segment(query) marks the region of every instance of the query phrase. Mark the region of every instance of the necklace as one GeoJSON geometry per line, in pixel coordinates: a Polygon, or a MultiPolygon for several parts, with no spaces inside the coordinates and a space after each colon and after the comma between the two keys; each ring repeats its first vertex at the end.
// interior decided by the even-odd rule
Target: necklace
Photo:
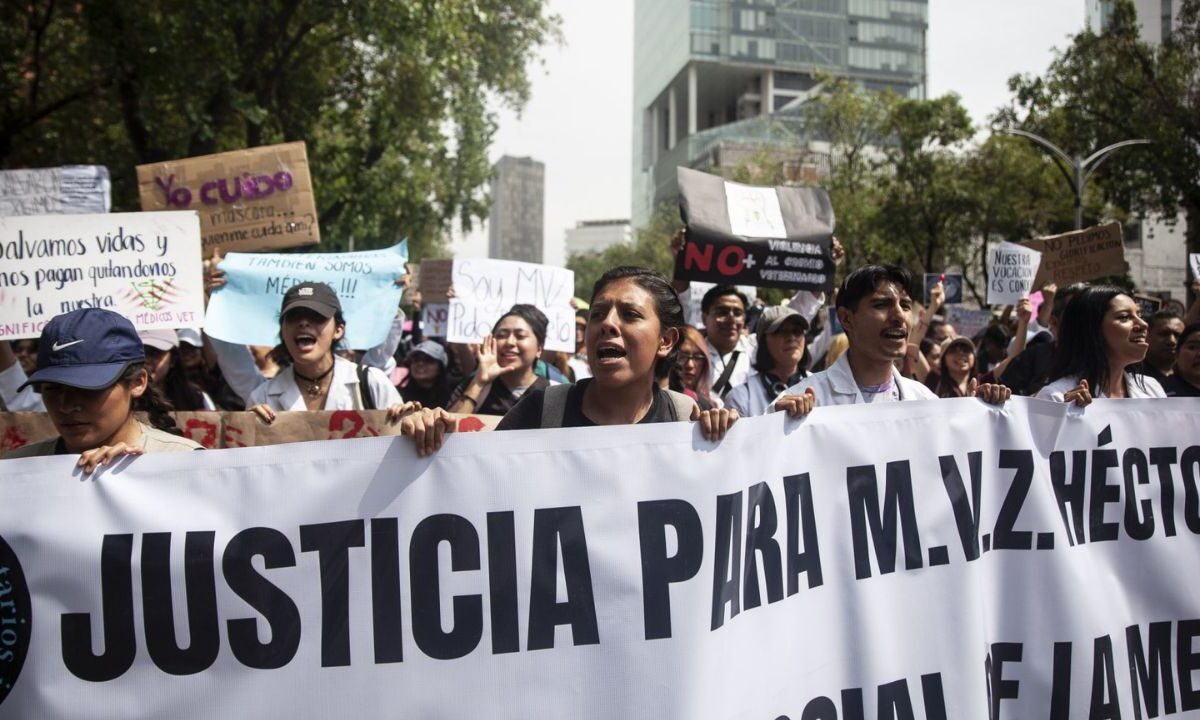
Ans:
{"type": "Polygon", "coordinates": [[[297,379],[309,384],[305,391],[310,397],[316,397],[320,395],[322,390],[322,382],[333,370],[336,364],[332,364],[329,368],[313,379],[303,375],[293,367],[293,371],[294,375],[297,379]]]}

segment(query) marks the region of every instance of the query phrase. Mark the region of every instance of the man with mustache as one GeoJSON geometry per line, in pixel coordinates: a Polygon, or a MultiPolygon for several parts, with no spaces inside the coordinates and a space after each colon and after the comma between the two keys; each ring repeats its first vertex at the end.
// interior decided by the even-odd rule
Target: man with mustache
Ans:
{"type": "MultiPolygon", "coordinates": [[[[901,376],[894,363],[904,357],[907,350],[913,302],[909,291],[913,279],[906,269],[896,266],[867,265],[854,271],[846,277],[837,295],[837,314],[849,341],[849,348],[832,366],[788,388],[774,403],[774,408],[796,416],[807,414],[814,406],[938,399],[936,395],[921,383],[901,376]]],[[[970,393],[990,403],[1001,404],[1011,396],[1011,391],[998,384],[973,385],[970,393]]]]}

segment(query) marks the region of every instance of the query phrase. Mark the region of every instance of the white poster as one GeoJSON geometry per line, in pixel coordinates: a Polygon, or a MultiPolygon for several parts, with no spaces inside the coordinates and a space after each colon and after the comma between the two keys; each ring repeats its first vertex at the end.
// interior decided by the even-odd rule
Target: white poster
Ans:
{"type": "Polygon", "coordinates": [[[1084,409],[1016,397],[1001,409],[968,399],[819,408],[803,422],[779,414],[742,420],[719,445],[703,441],[691,423],[457,435],[429,460],[416,458],[406,438],[373,438],[133,458],[82,482],[70,456],[0,462],[0,718],[124,718],[503,717],[773,719],[780,718],[1131,718],[1200,711],[1200,444],[1200,408],[1191,399],[1098,401],[1084,409]]]}
{"type": "Polygon", "coordinates": [[[574,291],[574,272],[566,269],[545,265],[493,259],[454,259],[450,282],[455,295],[449,302],[446,336],[449,342],[478,343],[491,332],[496,321],[515,304],[532,304],[545,313],[549,321],[544,349],[573,353],[575,348],[575,310],[570,304],[574,291]]]}
{"type": "Polygon", "coordinates": [[[449,309],[448,303],[424,304],[421,311],[421,329],[423,337],[438,338],[446,337],[447,332],[449,309]]]}
{"type": "Polygon", "coordinates": [[[111,184],[107,168],[103,166],[80,165],[51,168],[0,171],[0,216],[18,216],[64,214],[86,214],[107,213],[111,207],[111,184]]]}
{"type": "Polygon", "coordinates": [[[1033,284],[1040,266],[1041,252],[1008,242],[1003,241],[989,249],[988,304],[993,305],[1014,305],[1021,299],[1027,297],[1034,289],[1033,284]]]}
{"type": "Polygon", "coordinates": [[[787,237],[787,231],[784,224],[778,196],[774,187],[757,187],[728,182],[724,184],[731,232],[735,235],[751,238],[762,238],[783,239],[787,237]]]}
{"type": "Polygon", "coordinates": [[[44,324],[57,315],[81,308],[105,308],[125,315],[139,330],[201,327],[204,311],[199,221],[194,211],[171,211],[85,215],[0,217],[0,340],[38,337],[44,324]]]}
{"type": "Polygon", "coordinates": [[[1191,270],[1193,280],[1200,280],[1200,253],[1189,253],[1189,259],[1191,270]]]}

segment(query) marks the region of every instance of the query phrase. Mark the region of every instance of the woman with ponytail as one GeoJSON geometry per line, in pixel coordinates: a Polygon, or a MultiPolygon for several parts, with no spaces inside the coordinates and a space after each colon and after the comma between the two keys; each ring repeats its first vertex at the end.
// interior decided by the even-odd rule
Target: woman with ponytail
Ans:
{"type": "Polygon", "coordinates": [[[104,309],[81,309],[54,318],[42,329],[36,368],[26,383],[40,392],[48,414],[61,436],[18,448],[6,454],[5,459],[51,455],[80,454],[78,464],[86,475],[122,456],[158,452],[175,452],[202,449],[200,445],[181,436],[160,393],[151,384],[142,341],[129,319],[104,309]],[[147,412],[151,425],[145,425],[134,416],[137,411],[147,412]]]}

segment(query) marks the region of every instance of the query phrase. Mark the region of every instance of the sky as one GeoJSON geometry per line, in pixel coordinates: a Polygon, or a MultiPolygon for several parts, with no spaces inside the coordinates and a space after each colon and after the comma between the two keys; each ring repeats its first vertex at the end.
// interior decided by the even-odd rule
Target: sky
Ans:
{"type": "MultiPolygon", "coordinates": [[[[499,127],[490,151],[493,163],[503,155],[530,156],[545,163],[545,213],[544,262],[555,266],[565,264],[564,233],[579,221],[628,218],[631,211],[633,0],[550,0],[550,10],[561,18],[562,43],[544,48],[529,68],[532,91],[530,101],[519,114],[502,107],[498,113],[499,127]]],[[[985,124],[988,116],[1008,101],[1007,79],[1016,73],[1042,73],[1053,58],[1054,50],[1067,47],[1070,36],[1085,26],[1085,0],[930,0],[928,43],[928,97],[957,92],[978,127],[985,124]]],[[[457,257],[487,257],[487,226],[455,241],[452,249],[457,257]]]]}

